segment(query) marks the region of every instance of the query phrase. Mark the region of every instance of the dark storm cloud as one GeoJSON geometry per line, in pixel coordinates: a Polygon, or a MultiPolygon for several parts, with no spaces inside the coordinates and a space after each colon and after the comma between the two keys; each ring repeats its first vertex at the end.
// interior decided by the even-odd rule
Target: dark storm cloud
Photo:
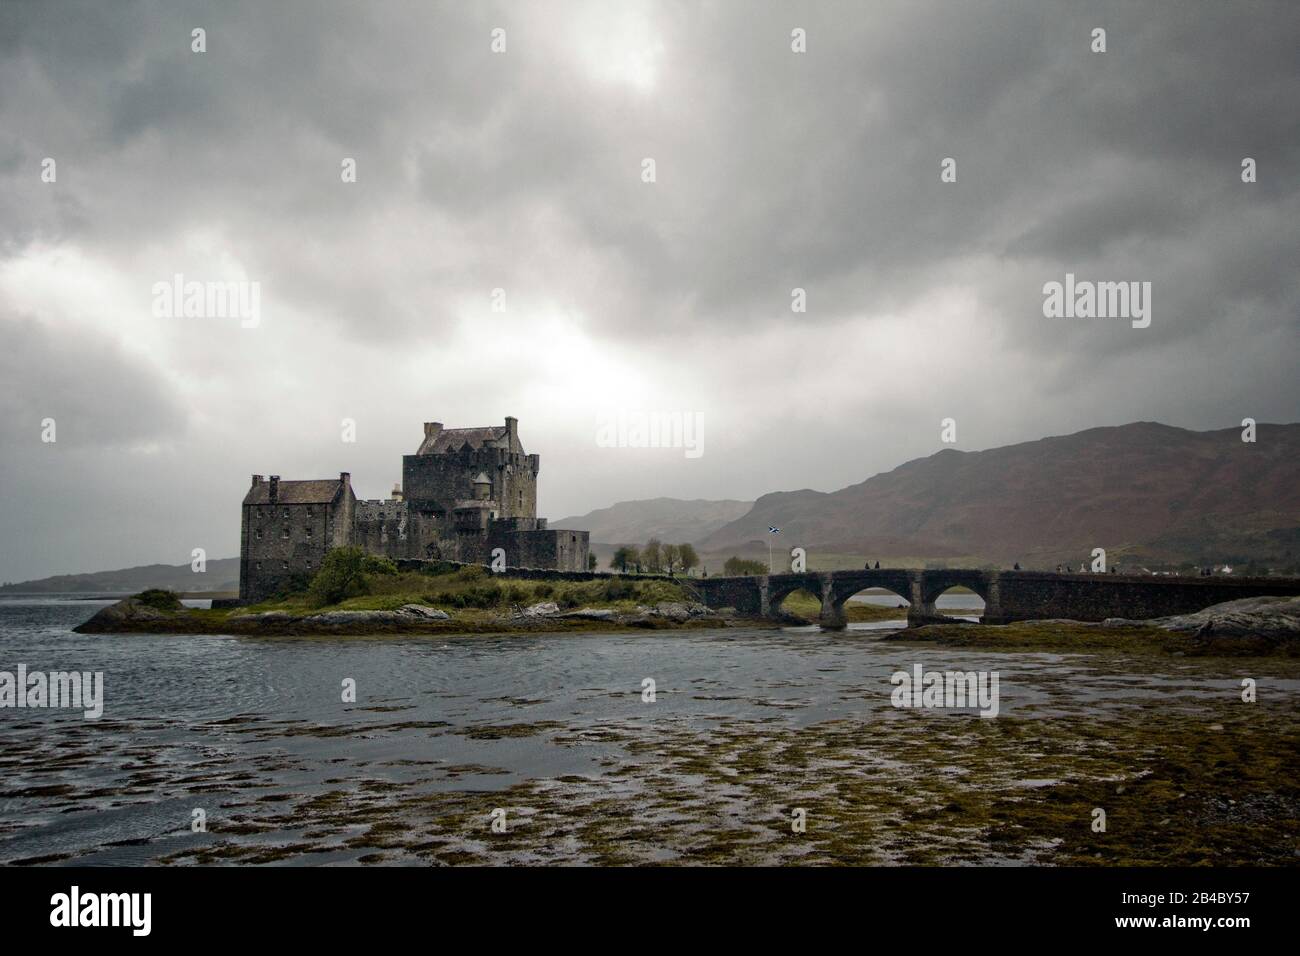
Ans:
{"type": "Polygon", "coordinates": [[[55,443],[66,447],[107,449],[182,438],[187,415],[164,381],[147,361],[127,353],[107,335],[65,334],[44,327],[28,317],[5,315],[0,321],[4,339],[0,354],[0,380],[7,385],[0,393],[0,440],[11,463],[42,453],[43,420],[53,419],[55,443]]]}
{"type": "MultiPolygon", "coordinates": [[[[1140,418],[1219,428],[1243,416],[1300,418],[1295,371],[1300,310],[1300,112],[1300,6],[1283,2],[699,3],[46,3],[0,4],[0,283],[0,323],[16,347],[5,366],[17,436],[56,395],[84,411],[87,431],[127,442],[186,439],[188,422],[258,421],[258,402],[322,414],[386,414],[400,385],[430,404],[463,401],[474,425],[486,406],[521,413],[555,447],[588,427],[550,394],[543,363],[524,360],[503,384],[464,373],[499,356],[505,325],[486,311],[491,289],[506,288],[526,356],[545,349],[556,313],[580,331],[596,373],[628,363],[672,402],[692,403],[728,424],[694,474],[645,468],[633,479],[573,446],[548,488],[589,475],[556,509],[573,513],[639,494],[740,497],[787,486],[834,488],[933,449],[938,417],[965,409],[963,433],[987,445],[1140,418]],[[217,263],[262,282],[268,318],[263,338],[225,338],[208,328],[146,325],[138,316],[153,281],[217,263]],[[1151,280],[1156,298],[1151,329],[1045,319],[1041,287],[1069,271],[1084,279],[1151,280]],[[114,289],[59,303],[33,302],[24,285],[58,276],[51,253],[71,249],[114,289]],[[827,456],[851,422],[870,422],[870,440],[827,456]],[[58,188],[38,181],[44,156],[59,160],[58,188]],[[358,183],[339,187],[341,158],[357,159],[358,183]],[[1241,157],[1259,161],[1259,183],[1240,183],[1241,157]],[[492,55],[489,30],[507,28],[509,52],[492,55]],[[791,288],[807,289],[808,313],[790,314],[791,288]],[[1089,52],[1091,28],[1107,29],[1108,53],[1089,52]],[[807,29],[808,53],[790,53],[790,29],[807,29]],[[190,53],[190,29],[206,28],[208,53],[190,53]],[[959,181],[940,183],[939,162],[954,156],[959,181]],[[639,181],[642,158],[656,159],[658,182],[639,181]],[[428,365],[400,366],[404,354],[428,354],[428,365]],[[764,409],[761,429],[743,410],[764,409]]],[[[294,428],[268,415],[275,441],[226,433],[236,447],[283,448],[294,428]]],[[[20,444],[7,456],[12,469],[40,468],[20,444]]],[[[212,504],[210,526],[229,525],[228,503],[212,504]]],[[[201,470],[208,449],[191,448],[187,469],[201,470]]]]}
{"type": "Polygon", "coordinates": [[[10,10],[16,56],[39,62],[64,108],[83,105],[94,150],[111,152],[156,135],[144,157],[155,169],[124,190],[137,213],[82,223],[107,243],[121,241],[115,223],[156,233],[221,214],[296,294],[318,289],[322,305],[345,325],[363,300],[392,331],[421,321],[378,283],[277,247],[266,221],[272,215],[343,251],[360,210],[354,197],[323,197],[321,185],[337,173],[321,154],[357,156],[367,203],[419,203],[433,216],[447,216],[476,243],[475,255],[440,278],[471,293],[544,272],[550,295],[588,304],[612,335],[781,318],[791,286],[809,288],[811,325],[915,294],[958,257],[980,254],[1086,262],[1120,239],[1133,239],[1124,257],[1140,270],[1204,220],[1230,221],[1295,194],[1297,119],[1274,105],[1300,97],[1294,59],[1297,13],[1284,5],[1252,5],[1248,14],[1210,5],[1189,18],[1177,5],[915,4],[859,4],[664,6],[655,9],[668,46],[657,91],[649,96],[592,94],[564,56],[564,15],[528,17],[526,5],[321,7],[317,5],[89,5],[72,17],[56,3],[10,10]],[[621,288],[592,291],[572,282],[549,253],[558,221],[572,245],[590,250],[622,271],[621,288]],[[1246,191],[1236,179],[1240,156],[1259,153],[1265,181],[1246,191]],[[513,27],[510,55],[492,59],[484,37],[494,22],[513,27]],[[197,58],[187,49],[188,28],[207,24],[210,54],[197,58]],[[951,154],[958,160],[959,183],[947,189],[938,184],[938,161],[951,154]],[[659,162],[659,184],[648,189],[635,178],[645,154],[659,162]],[[1096,23],[1108,28],[1110,52],[1092,55],[1087,31],[1096,23]],[[789,53],[789,24],[809,30],[809,54],[789,53]]]}

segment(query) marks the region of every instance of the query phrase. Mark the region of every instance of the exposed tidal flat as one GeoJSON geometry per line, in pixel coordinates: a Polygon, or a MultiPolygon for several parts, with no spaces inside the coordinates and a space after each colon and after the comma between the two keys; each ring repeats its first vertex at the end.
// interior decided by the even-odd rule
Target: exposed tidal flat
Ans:
{"type": "Polygon", "coordinates": [[[0,710],[0,863],[504,864],[512,863],[633,864],[1297,864],[1300,659],[1276,656],[1191,655],[1150,635],[1050,623],[1006,628],[947,627],[899,634],[891,622],[862,622],[835,634],[808,627],[536,633],[352,637],[76,634],[86,603],[0,601],[0,642],[6,659],[37,668],[105,671],[105,710],[98,722],[60,711],[0,710]],[[898,710],[892,705],[890,675],[920,663],[926,669],[1000,672],[999,716],[983,720],[972,710],[898,710]],[[357,702],[341,702],[340,682],[356,680],[357,702]],[[1243,703],[1241,680],[1257,681],[1257,701],[1243,703]],[[206,833],[190,829],[195,808],[206,813],[206,833]],[[1106,832],[1092,831],[1095,808],[1106,810],[1106,832]],[[496,809],[505,810],[505,833],[491,829],[496,809]],[[655,680],[655,702],[642,699],[645,679],[655,680]],[[806,832],[791,827],[797,809],[806,811],[806,832]]]}

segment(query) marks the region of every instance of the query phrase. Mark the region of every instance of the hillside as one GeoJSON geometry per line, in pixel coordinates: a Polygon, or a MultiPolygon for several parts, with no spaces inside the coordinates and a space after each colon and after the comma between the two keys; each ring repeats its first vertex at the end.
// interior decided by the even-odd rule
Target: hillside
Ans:
{"type": "Polygon", "coordinates": [[[954,562],[1022,563],[1039,567],[1087,559],[1093,547],[1105,547],[1112,558],[1138,562],[1244,563],[1247,559],[1287,566],[1300,562],[1300,424],[1259,426],[1257,443],[1242,443],[1239,429],[1197,432],[1142,421],[976,452],[945,449],[831,494],[807,490],[763,495],[749,513],[702,538],[697,545],[704,552],[754,551],[771,524],[783,528],[782,544],[845,554],[902,555],[954,562]]]}
{"type": "Polygon", "coordinates": [[[173,565],[154,564],[117,570],[90,573],[61,575],[0,586],[0,593],[133,593],[150,588],[164,588],[181,592],[194,591],[238,591],[239,558],[208,560],[205,573],[195,573],[189,564],[173,565]]]}
{"type": "Polygon", "coordinates": [[[592,541],[611,544],[640,544],[654,537],[671,543],[695,542],[746,514],[754,502],[731,500],[685,500],[663,497],[647,500],[620,502],[610,507],[593,511],[585,515],[562,518],[549,523],[553,527],[590,531],[592,541]]]}
{"type": "MultiPolygon", "coordinates": [[[[798,491],[765,494],[755,502],[664,498],[623,502],[582,515],[556,519],[552,527],[589,530],[601,569],[607,568],[614,545],[648,541],[693,542],[712,567],[720,557],[736,553],[766,559],[768,525],[781,527],[780,545],[807,547],[814,564],[820,555],[867,556],[906,563],[994,564],[1045,567],[1088,560],[1093,547],[1105,547],[1112,562],[1131,564],[1225,563],[1300,570],[1300,424],[1260,425],[1253,445],[1241,442],[1239,428],[1198,432],[1142,421],[970,453],[948,448],[836,492],[798,491]]],[[[209,560],[206,575],[193,574],[189,565],[150,565],[114,571],[57,576],[1,586],[0,592],[134,592],[155,586],[183,591],[238,589],[238,558],[209,560]]]]}

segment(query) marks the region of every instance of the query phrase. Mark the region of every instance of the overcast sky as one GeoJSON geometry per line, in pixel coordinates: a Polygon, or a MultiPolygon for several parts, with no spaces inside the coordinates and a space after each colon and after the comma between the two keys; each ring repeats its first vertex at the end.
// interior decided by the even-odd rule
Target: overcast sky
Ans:
{"type": "Polygon", "coordinates": [[[526,450],[541,454],[539,513],[555,518],[641,497],[750,498],[772,490],[839,488],[941,448],[940,420],[957,419],[957,448],[971,450],[1141,419],[1200,429],[1299,419],[1300,6],[1293,2],[1068,2],[640,3],[632,2],[90,3],[8,1],[0,5],[0,488],[0,581],[80,571],[238,554],[239,503],[252,472],[310,479],[350,471],[360,497],[381,497],[400,476],[400,457],[417,449],[423,420],[470,427],[517,416],[526,450]],[[1077,278],[1152,282],[1152,323],[1043,317],[1043,283],[1077,278]],[[702,423],[703,452],[598,447],[598,420],[621,410],[695,413],[702,423]],[[186,280],[258,282],[261,319],[155,316],[154,283],[186,280]],[[1242,158],[1256,159],[1258,182],[1242,183],[1242,158]],[[791,312],[793,288],[806,289],[807,312],[791,312]],[[957,182],[940,181],[944,158],[956,159],[957,182]],[[1106,29],[1106,53],[1092,53],[1094,27],[1106,29]],[[342,441],[341,419],[356,420],[356,443],[342,441]],[[806,53],[791,51],[793,29],[806,30],[806,53]],[[356,183],[342,182],[343,159],[356,160],[356,183]],[[202,27],[207,52],[192,52],[192,29],[202,27]],[[56,442],[41,441],[45,418],[56,420],[56,442]],[[505,30],[505,52],[493,53],[493,29],[505,30]]]}

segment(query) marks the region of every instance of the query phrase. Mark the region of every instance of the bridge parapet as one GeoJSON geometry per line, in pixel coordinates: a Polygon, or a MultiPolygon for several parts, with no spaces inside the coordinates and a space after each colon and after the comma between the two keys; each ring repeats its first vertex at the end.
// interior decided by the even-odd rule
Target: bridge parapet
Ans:
{"type": "Polygon", "coordinates": [[[1246,597],[1300,595],[1300,578],[1213,578],[960,569],[864,569],[691,580],[704,603],[716,609],[730,607],[742,614],[780,620],[780,603],[790,594],[802,588],[821,599],[820,623],[827,628],[845,627],[844,603],[854,595],[870,588],[885,589],[909,601],[908,623],[912,625],[945,619],[935,609],[935,600],[954,585],[968,588],[985,600],[983,623],[1007,623],[1023,620],[1057,618],[1096,622],[1112,617],[1143,619],[1195,612],[1218,603],[1246,597]]]}

